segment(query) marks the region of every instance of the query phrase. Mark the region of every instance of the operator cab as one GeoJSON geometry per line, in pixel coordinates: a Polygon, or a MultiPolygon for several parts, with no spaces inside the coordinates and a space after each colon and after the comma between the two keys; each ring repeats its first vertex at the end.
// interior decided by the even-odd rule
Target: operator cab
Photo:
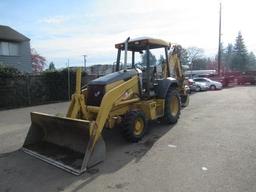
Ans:
{"type": "Polygon", "coordinates": [[[124,42],[116,44],[114,47],[118,49],[117,56],[116,67],[115,71],[125,70],[128,68],[137,70],[141,79],[141,92],[144,97],[149,98],[155,95],[156,91],[155,86],[156,88],[158,80],[156,80],[160,78],[157,74],[157,62],[152,60],[152,55],[151,51],[157,49],[161,49],[163,57],[163,62],[167,62],[167,67],[169,66],[168,59],[168,51],[170,48],[170,43],[167,42],[160,39],[151,38],[147,37],[140,37],[142,38],[128,39],[124,42]],[[130,54],[129,61],[125,60],[123,65],[121,61],[122,53],[127,59],[127,54],[130,54]],[[144,59],[140,59],[143,58],[144,57],[144,59]],[[127,49],[126,47],[127,44],[127,49]]]}

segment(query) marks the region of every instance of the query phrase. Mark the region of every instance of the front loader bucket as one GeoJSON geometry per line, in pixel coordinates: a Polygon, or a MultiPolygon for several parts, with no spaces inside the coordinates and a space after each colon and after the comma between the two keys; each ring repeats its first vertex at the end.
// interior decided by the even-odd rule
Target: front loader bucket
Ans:
{"type": "Polygon", "coordinates": [[[88,168],[93,166],[99,163],[105,159],[105,155],[106,151],[105,147],[105,143],[101,136],[92,149],[91,148],[92,139],[90,136],[90,121],[75,119],[59,117],[51,115],[41,113],[33,112],[31,115],[31,125],[27,136],[23,145],[22,150],[27,153],[40,159],[56,166],[72,173],[76,175],[79,175],[84,172],[88,168]]]}

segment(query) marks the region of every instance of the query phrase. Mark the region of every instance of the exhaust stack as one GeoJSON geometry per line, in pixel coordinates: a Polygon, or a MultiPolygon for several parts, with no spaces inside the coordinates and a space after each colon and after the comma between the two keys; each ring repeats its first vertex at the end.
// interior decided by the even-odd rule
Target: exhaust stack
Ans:
{"type": "Polygon", "coordinates": [[[127,69],[127,57],[128,47],[128,43],[130,39],[130,37],[128,37],[125,42],[125,49],[124,62],[124,71],[128,70],[127,69]]]}

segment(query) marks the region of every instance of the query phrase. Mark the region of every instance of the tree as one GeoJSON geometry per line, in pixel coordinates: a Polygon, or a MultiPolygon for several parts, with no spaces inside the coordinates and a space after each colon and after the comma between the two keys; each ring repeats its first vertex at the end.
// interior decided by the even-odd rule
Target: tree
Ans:
{"type": "Polygon", "coordinates": [[[252,70],[256,70],[256,57],[254,53],[252,52],[250,52],[248,56],[248,68],[252,70]]]}
{"type": "Polygon", "coordinates": [[[181,59],[180,57],[182,65],[189,65],[190,63],[190,59],[188,53],[186,49],[182,48],[181,53],[181,59]]]}
{"type": "Polygon", "coordinates": [[[248,67],[248,53],[242,36],[241,32],[238,32],[238,36],[236,37],[236,41],[233,50],[233,56],[231,66],[232,69],[241,71],[245,71],[248,67]]]}
{"type": "MultiPolygon", "coordinates": [[[[150,66],[152,66],[156,65],[157,60],[155,56],[149,51],[149,60],[150,66]]],[[[146,66],[147,64],[147,53],[143,53],[145,54],[142,54],[141,58],[142,62],[142,65],[146,66]]]]}
{"type": "Polygon", "coordinates": [[[55,66],[53,62],[50,62],[48,69],[48,71],[55,71],[56,70],[55,66]]]}
{"type": "Polygon", "coordinates": [[[18,69],[11,67],[3,65],[0,64],[0,77],[14,77],[20,75],[21,75],[21,73],[18,69]]]}
{"type": "Polygon", "coordinates": [[[223,60],[224,69],[225,71],[229,71],[231,69],[233,56],[233,46],[230,42],[224,51],[223,56],[222,62],[223,60]]]}
{"type": "Polygon", "coordinates": [[[198,58],[193,60],[193,70],[206,70],[208,66],[209,62],[210,64],[210,59],[208,58],[203,57],[205,58],[198,58]]]}
{"type": "Polygon", "coordinates": [[[198,59],[203,57],[203,53],[204,53],[203,49],[196,47],[188,47],[190,48],[186,48],[188,49],[186,50],[188,58],[190,62],[193,62],[193,60],[198,59]]]}
{"type": "Polygon", "coordinates": [[[158,65],[163,65],[165,63],[165,59],[163,55],[160,55],[160,56],[157,62],[158,65]]]}
{"type": "Polygon", "coordinates": [[[44,68],[46,65],[46,61],[45,57],[42,56],[38,54],[36,50],[35,49],[31,49],[32,65],[32,70],[34,73],[38,73],[42,72],[44,68]]]}
{"type": "Polygon", "coordinates": [[[195,47],[190,47],[185,51],[187,51],[188,59],[190,63],[190,70],[194,70],[194,66],[195,60],[199,59],[203,57],[203,49],[195,47]]]}

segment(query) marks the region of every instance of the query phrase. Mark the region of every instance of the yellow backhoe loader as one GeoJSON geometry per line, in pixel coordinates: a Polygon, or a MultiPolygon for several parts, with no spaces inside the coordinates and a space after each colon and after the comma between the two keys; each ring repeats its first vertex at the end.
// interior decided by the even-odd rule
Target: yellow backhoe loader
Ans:
{"type": "Polygon", "coordinates": [[[77,175],[81,174],[89,168],[103,161],[106,154],[105,143],[102,137],[102,129],[107,128],[120,127],[122,133],[125,139],[131,142],[138,142],[144,135],[147,128],[147,122],[151,120],[162,119],[165,123],[173,124],[177,122],[180,115],[181,101],[183,97],[189,99],[184,89],[183,77],[180,66],[178,45],[174,47],[172,52],[168,55],[170,44],[160,39],[146,38],[140,38],[131,40],[128,38],[125,42],[114,45],[118,50],[115,72],[89,82],[85,88],[81,90],[81,69],[77,70],[76,83],[76,90],[72,97],[71,102],[66,117],[59,117],[52,115],[36,112],[31,112],[31,125],[23,146],[22,150],[27,153],[56,166],[77,175]],[[156,66],[151,66],[149,55],[151,49],[162,49],[165,56],[165,61],[162,78],[156,77],[156,66]],[[143,52],[147,55],[145,64],[137,64],[135,61],[136,55],[143,52]],[[127,61],[127,53],[131,54],[131,64],[128,68],[127,61]],[[121,56],[124,52],[124,63],[121,68],[121,56]],[[172,67],[176,78],[171,77],[172,67]]]}

